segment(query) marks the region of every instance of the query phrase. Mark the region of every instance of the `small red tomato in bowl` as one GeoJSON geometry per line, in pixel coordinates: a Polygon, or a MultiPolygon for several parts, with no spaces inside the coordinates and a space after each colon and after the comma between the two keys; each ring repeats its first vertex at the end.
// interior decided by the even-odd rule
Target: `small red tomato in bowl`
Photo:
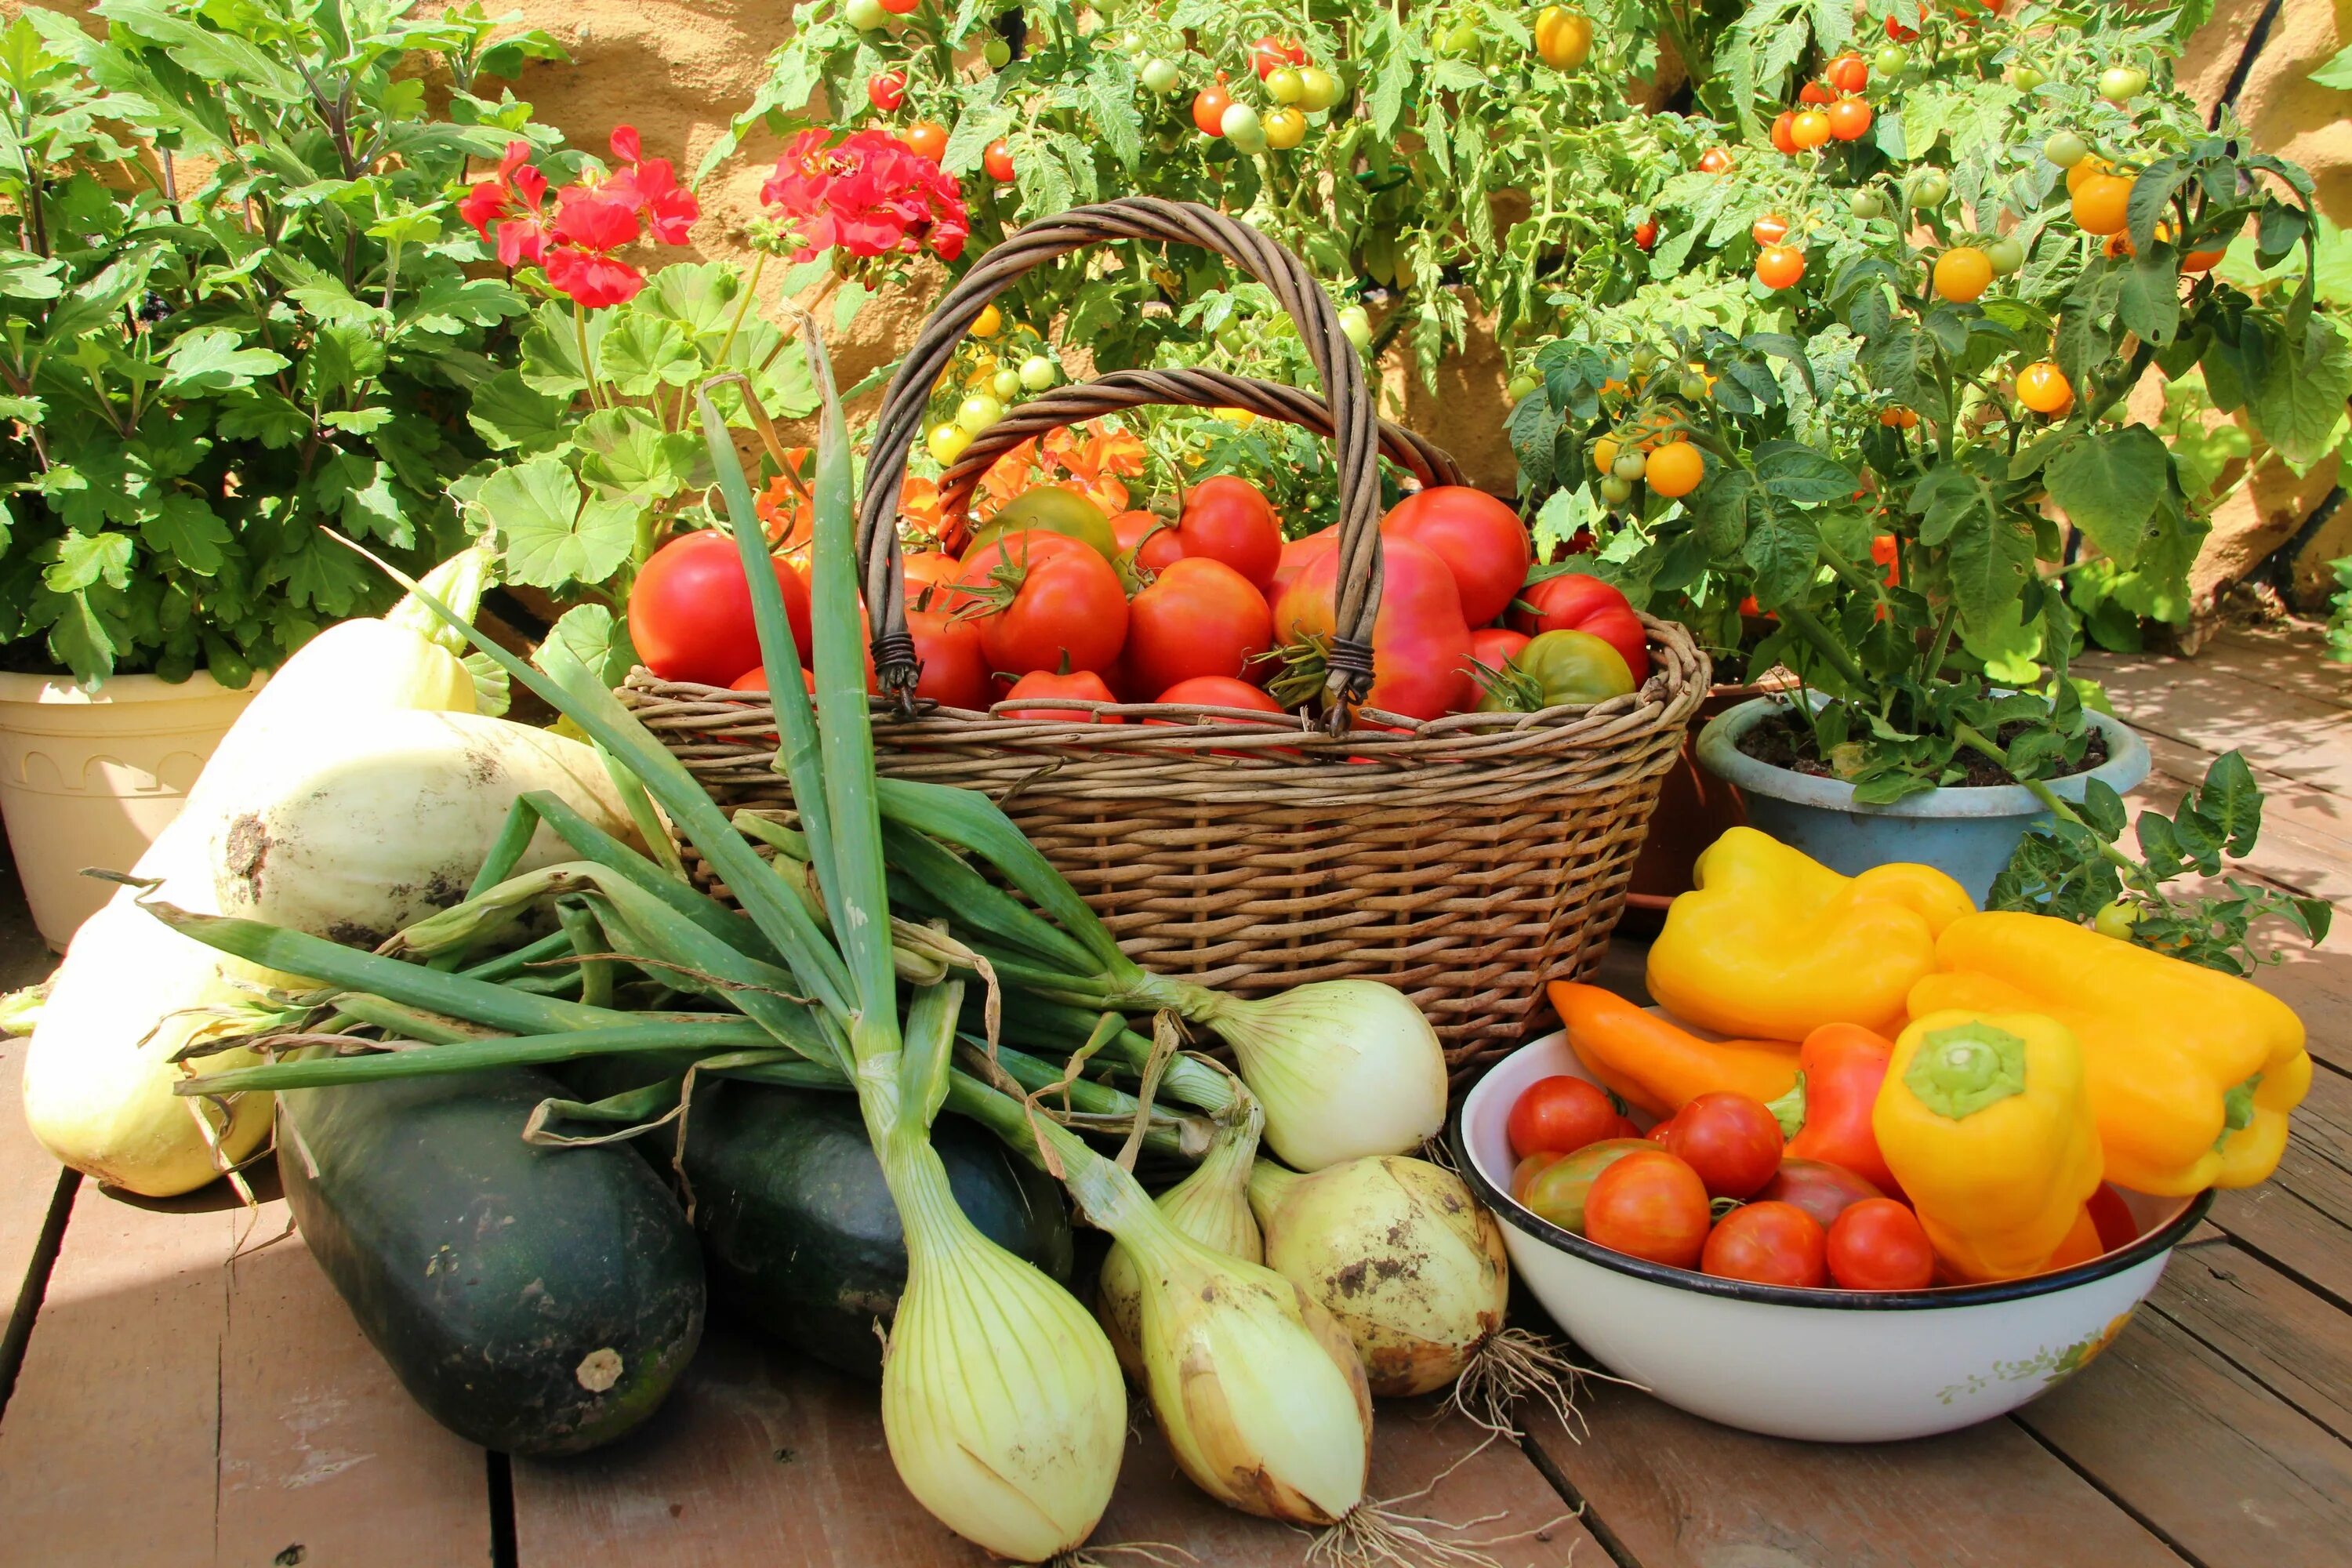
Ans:
{"type": "Polygon", "coordinates": [[[1608,1138],[1565,1154],[1544,1152],[1530,1154],[1515,1167],[1512,1195],[1521,1205],[1547,1221],[1578,1235],[1585,1234],[1586,1206],[1593,1183],[1610,1167],[1633,1153],[1651,1151],[1651,1146],[1637,1139],[1608,1138]]]}
{"type": "Polygon", "coordinates": [[[1914,1211],[1890,1198],[1866,1198],[1845,1206],[1827,1230],[1826,1263],[1832,1279],[1843,1289],[1867,1290],[1908,1290],[1927,1289],[1933,1283],[1936,1261],[1931,1243],[1914,1211]]]}
{"type": "Polygon", "coordinates": [[[1885,1197],[1885,1194],[1865,1178],[1825,1162],[1784,1158],[1776,1174],[1753,1194],[1758,1201],[1776,1201],[1790,1203],[1805,1210],[1825,1226],[1832,1226],[1845,1208],[1865,1200],[1885,1197]]]}
{"type": "Polygon", "coordinates": [[[1585,1235],[1595,1244],[1654,1262],[1687,1268],[1698,1263],[1709,1231],[1709,1200],[1698,1174],[1686,1163],[1662,1149],[1634,1151],[1615,1161],[1593,1181],[1584,1206],[1585,1235]]]}
{"type": "Polygon", "coordinates": [[[1514,603],[1529,608],[1513,608],[1508,618],[1512,627],[1532,637],[1547,631],[1564,629],[1583,631],[1606,640],[1622,657],[1637,686],[1646,679],[1649,669],[1645,631],[1622,591],[1601,579],[1583,573],[1560,573],[1522,588],[1514,603]]]}
{"type": "Polygon", "coordinates": [[[1802,1288],[1824,1286],[1828,1281],[1825,1230],[1814,1217],[1791,1204],[1765,1201],[1735,1208],[1712,1228],[1702,1249],[1701,1268],[1707,1275],[1759,1284],[1802,1288]]]}
{"type": "Polygon", "coordinates": [[[1614,1135],[1620,1116],[1605,1091],[1588,1080],[1565,1074],[1539,1079],[1519,1096],[1508,1115],[1507,1133],[1514,1153],[1522,1156],[1543,1152],[1565,1154],[1614,1135]]]}
{"type": "Polygon", "coordinates": [[[1710,1197],[1748,1198],[1773,1178],[1781,1163],[1784,1141],[1778,1121],[1760,1101],[1727,1090],[1699,1095],[1683,1106],[1674,1118],[1665,1146],[1699,1173],[1710,1197]]]}

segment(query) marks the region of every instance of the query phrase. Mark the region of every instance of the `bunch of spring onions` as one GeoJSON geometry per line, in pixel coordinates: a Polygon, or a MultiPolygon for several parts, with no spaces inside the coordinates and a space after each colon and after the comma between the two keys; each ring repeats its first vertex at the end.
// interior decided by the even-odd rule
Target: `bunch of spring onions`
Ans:
{"type": "Polygon", "coordinates": [[[290,1058],[187,1080],[184,1093],[295,1088],[627,1055],[668,1076],[606,1101],[544,1105],[540,1117],[629,1122],[686,1100],[699,1074],[854,1090],[907,1237],[910,1271],[884,1360],[883,1414],[893,1461],[915,1498],[956,1531],[1008,1559],[1043,1563],[1077,1552],[1108,1502],[1126,1435],[1126,1394],[1110,1340],[1076,1299],[979,1233],[957,1207],[928,1132],[942,1107],[976,1120],[1064,1181],[1082,1214],[1114,1237],[1118,1305],[1106,1301],[1179,1463],[1199,1486],[1234,1507],[1330,1531],[1342,1556],[1388,1553],[1412,1531],[1365,1500],[1371,1412],[1360,1346],[1299,1279],[1262,1266],[1251,1176],[1259,1132],[1304,1167],[1414,1145],[1443,1118],[1443,1058],[1418,1011],[1389,988],[1347,982],[1249,1003],[1144,973],[991,802],[962,791],[876,778],[853,564],[847,455],[837,399],[811,332],[825,412],[816,476],[814,711],[744,478],[706,391],[700,400],[710,452],[747,564],[798,826],[730,819],[583,665],[551,647],[535,670],[479,637],[476,645],[576,724],[646,791],[725,881],[740,908],[729,909],[545,795],[522,799],[466,900],[367,953],[257,922],[147,907],[189,937],[315,983],[251,1043],[290,1058]],[[1215,1030],[1234,1046],[1246,1082],[1129,1030],[1122,1014],[1165,1007],[1215,1030]],[[1202,1161],[1196,1174],[1155,1204],[1127,1166],[1139,1142],[1202,1161]],[[516,859],[542,823],[578,858],[518,876],[516,859]],[[1085,1047],[1062,1068],[1001,1043],[1002,1029],[1085,1047]],[[1076,1068],[1097,1051],[1134,1068],[1134,1095],[1082,1076],[1076,1068]],[[1072,1134],[1069,1125],[1126,1128],[1129,1145],[1115,1161],[1072,1134]],[[982,859],[1029,900],[1010,897],[962,858],[982,859]],[[964,1016],[973,980],[989,993],[976,1029],[964,1016]],[[1157,1088],[1208,1114],[1172,1113],[1151,1103],[1157,1088]]]}

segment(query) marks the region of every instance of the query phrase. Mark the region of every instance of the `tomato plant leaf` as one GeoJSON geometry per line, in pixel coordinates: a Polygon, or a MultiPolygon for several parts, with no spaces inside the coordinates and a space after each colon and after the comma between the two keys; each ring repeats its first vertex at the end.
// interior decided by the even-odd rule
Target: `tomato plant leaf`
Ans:
{"type": "Polygon", "coordinates": [[[2021,592],[2031,575],[2036,553],[2034,536],[2031,524],[2013,514],[1996,510],[1986,517],[1985,526],[1957,530],[1949,536],[1948,581],[1963,622],[1971,626],[1991,626],[2021,592]]]}
{"type": "Polygon", "coordinates": [[[2273,358],[2260,380],[2249,387],[2248,409],[2257,428],[2286,461],[2302,472],[2321,459],[2336,445],[2336,434],[2346,419],[2346,398],[2352,394],[2352,348],[2338,327],[2326,317],[2314,313],[2306,322],[2300,352],[2283,352],[2273,358]]]}
{"type": "Polygon", "coordinates": [[[2153,344],[2169,344],[2178,331],[2180,313],[2179,257],[2173,247],[2158,239],[2143,247],[2124,272],[2119,304],[2122,321],[2128,330],[2153,344]]]}
{"type": "Polygon", "coordinates": [[[2169,474],[2168,455],[2162,440],[2145,425],[2134,424],[2116,429],[2083,431],[2050,458],[2044,475],[2051,497],[2102,553],[2126,568],[2136,563],[2169,474]]]}
{"type": "Polygon", "coordinates": [[[1854,473],[1824,453],[1800,443],[1774,439],[1759,444],[1755,452],[1756,473],[1768,493],[1777,500],[1801,506],[1846,500],[1860,485],[1854,473]]]}
{"type": "Polygon", "coordinates": [[[1753,573],[1754,597],[1768,610],[1798,599],[1810,586],[1818,564],[1818,532],[1813,520],[1803,511],[1775,504],[1769,495],[1761,495],[1749,506],[1748,532],[1740,555],[1753,573]]]}

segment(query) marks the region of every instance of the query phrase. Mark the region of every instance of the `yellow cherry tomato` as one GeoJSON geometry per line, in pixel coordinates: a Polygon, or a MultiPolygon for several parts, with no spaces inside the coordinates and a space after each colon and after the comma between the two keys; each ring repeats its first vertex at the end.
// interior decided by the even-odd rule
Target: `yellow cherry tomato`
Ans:
{"type": "Polygon", "coordinates": [[[1696,488],[1705,475],[1704,458],[1696,447],[1688,441],[1674,440],[1658,447],[1649,454],[1644,478],[1651,489],[1656,494],[1672,499],[1685,496],[1696,488]]]}
{"type": "Polygon", "coordinates": [[[1990,258],[1980,248],[1962,246],[1947,250],[1935,263],[1933,279],[1936,291],[1945,300],[1957,303],[1971,303],[1984,293],[1994,276],[1990,258]]]}
{"type": "Polygon", "coordinates": [[[998,308],[992,304],[985,307],[975,320],[970,331],[970,336],[984,340],[995,337],[1002,328],[1003,317],[998,308]]]}

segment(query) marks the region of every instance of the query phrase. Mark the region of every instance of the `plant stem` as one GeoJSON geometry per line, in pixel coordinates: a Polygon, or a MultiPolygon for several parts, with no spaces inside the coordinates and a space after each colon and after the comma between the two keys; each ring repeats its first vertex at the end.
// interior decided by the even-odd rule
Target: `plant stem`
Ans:
{"type": "Polygon", "coordinates": [[[2097,843],[2102,857],[2126,873],[2126,881],[2140,889],[2148,874],[2147,868],[2125,854],[2090,825],[2042,780],[2020,777],[2011,764],[2004,748],[1971,726],[1964,723],[1955,725],[1955,738],[1961,743],[1998,763],[2016,783],[2029,791],[2054,817],[2083,828],[2097,843]]]}
{"type": "Polygon", "coordinates": [[[1796,605],[1787,605],[1775,611],[1785,623],[1797,631],[1843,679],[1856,688],[1868,686],[1869,681],[1865,673],[1847,651],[1809,610],[1796,605]]]}

